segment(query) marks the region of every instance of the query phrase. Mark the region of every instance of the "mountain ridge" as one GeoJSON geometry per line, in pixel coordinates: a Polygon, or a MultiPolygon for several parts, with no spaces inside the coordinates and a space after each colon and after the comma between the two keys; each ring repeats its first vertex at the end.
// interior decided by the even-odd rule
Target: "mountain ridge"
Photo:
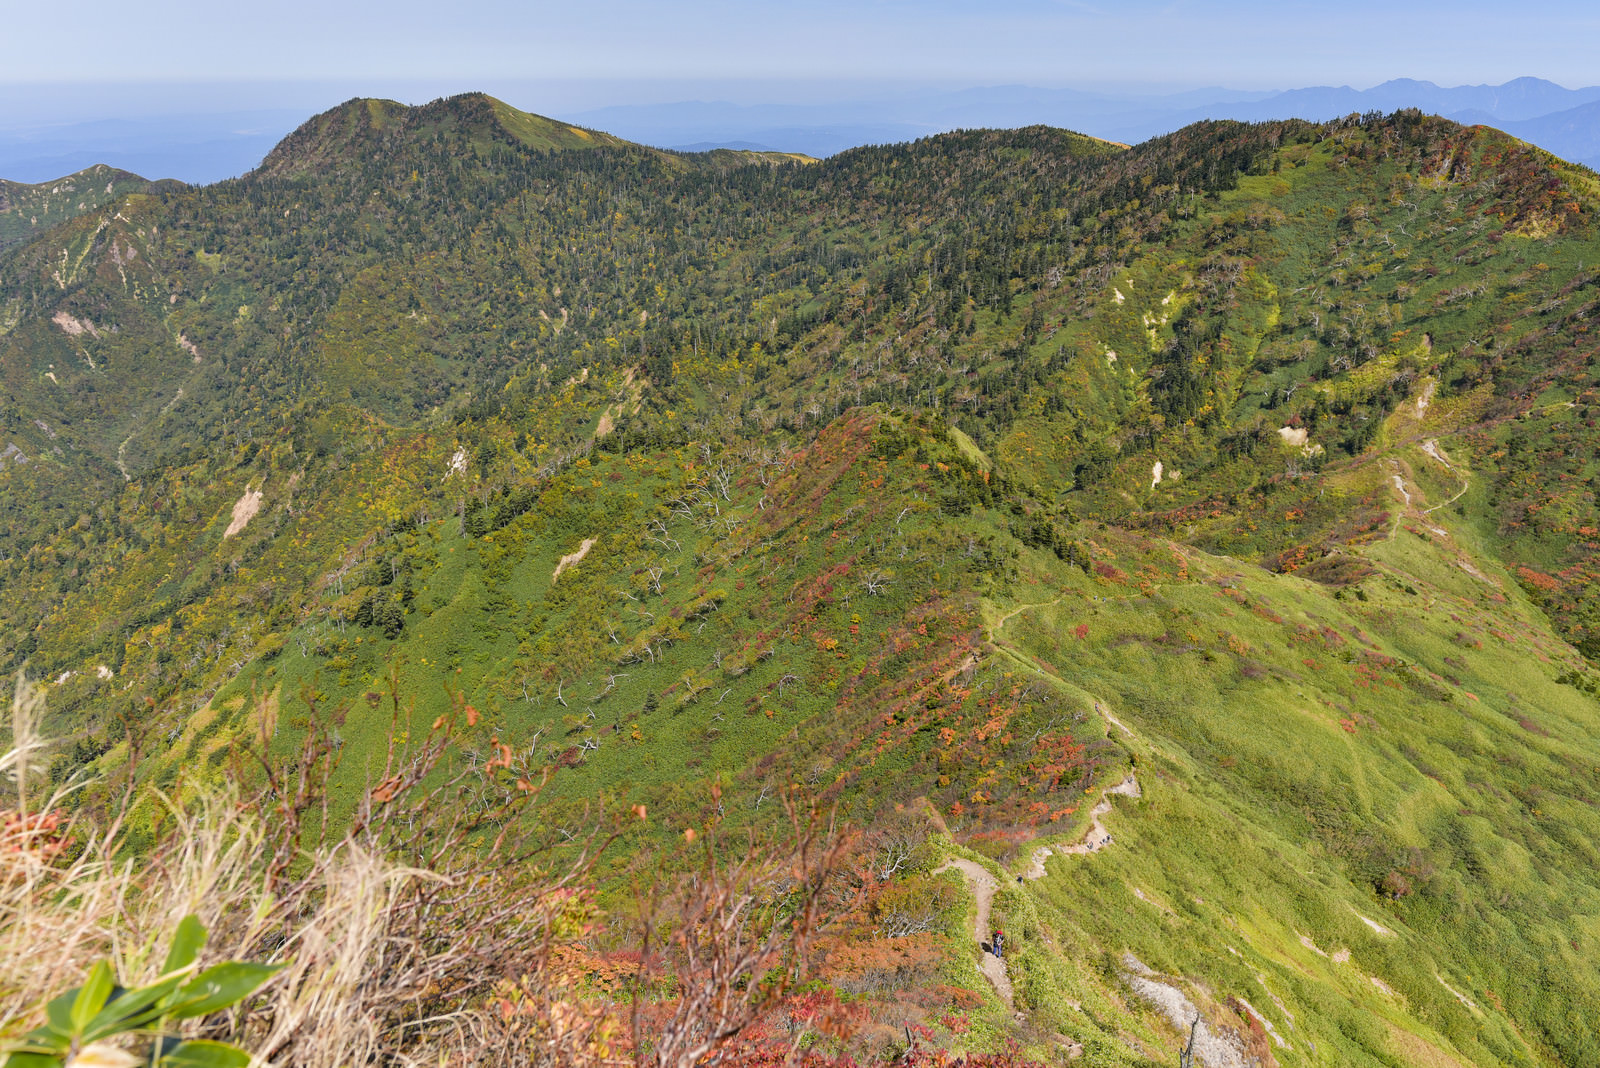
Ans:
{"type": "Polygon", "coordinates": [[[22,183],[0,179],[0,252],[24,243],[59,222],[98,207],[116,196],[156,189],[169,189],[182,183],[152,182],[137,175],[101,164],[96,164],[87,168],[46,182],[22,183]]]}
{"type": "MultiPolygon", "coordinates": [[[[1194,122],[1216,119],[1270,121],[1291,118],[1320,122],[1350,114],[1415,107],[1448,116],[1470,110],[1493,116],[1490,126],[1526,120],[1593,101],[1600,87],[1568,89],[1542,79],[1524,77],[1499,85],[1443,87],[1416,79],[1395,79],[1365,90],[1327,86],[1252,93],[1195,91],[1163,97],[1119,96],[1103,92],[1018,86],[994,86],[919,97],[914,104],[901,100],[857,101],[835,107],[796,105],[747,106],[701,101],[591,109],[576,116],[579,120],[624,131],[637,142],[675,144],[736,139],[795,147],[823,157],[840,150],[850,141],[878,143],[912,139],[945,129],[1043,124],[1075,128],[1119,142],[1137,143],[1194,122]]],[[[1586,159],[1559,138],[1542,146],[1568,158],[1586,159]]]]}
{"type": "MultiPolygon", "coordinates": [[[[1040,122],[1083,130],[1130,144],[1204,118],[1262,119],[1276,116],[1230,109],[1281,96],[1285,91],[1194,90],[1166,95],[1014,86],[991,86],[842,102],[830,106],[793,104],[734,108],[726,104],[663,104],[588,110],[568,117],[587,127],[619,130],[638,142],[667,147],[741,140],[802,150],[819,159],[853,145],[909,140],[941,129],[1020,126],[1040,122]]],[[[267,131],[289,132],[303,115],[280,107],[209,115],[182,113],[193,104],[186,101],[171,117],[115,120],[67,125],[24,125],[0,134],[0,175],[44,179],[97,162],[112,162],[141,173],[178,174],[191,180],[212,181],[240,174],[258,164],[279,138],[267,131]],[[85,155],[78,145],[102,145],[85,155]]],[[[1453,117],[1470,111],[1494,117],[1491,125],[1532,120],[1526,111],[1580,105],[1586,89],[1567,90],[1539,78],[1518,78],[1499,86],[1441,87],[1414,79],[1399,79],[1361,91],[1342,87],[1348,98],[1296,117],[1321,120],[1349,113],[1417,106],[1453,117]],[[1520,110],[1500,111],[1509,96],[1532,102],[1520,110]]],[[[1558,130],[1546,148],[1579,162],[1588,157],[1565,143],[1558,130]]],[[[1286,91],[1325,95],[1334,86],[1286,91]]],[[[286,92],[287,97],[304,96],[302,88],[286,92]]]]}

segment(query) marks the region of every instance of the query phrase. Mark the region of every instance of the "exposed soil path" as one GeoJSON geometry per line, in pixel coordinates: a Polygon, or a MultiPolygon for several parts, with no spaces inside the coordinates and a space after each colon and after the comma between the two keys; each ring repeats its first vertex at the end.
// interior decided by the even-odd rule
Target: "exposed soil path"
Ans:
{"type": "MultiPolygon", "coordinates": [[[[992,903],[1000,885],[995,877],[978,863],[964,858],[951,858],[931,872],[935,875],[951,869],[961,872],[975,898],[976,910],[973,935],[980,949],[979,967],[1008,1008],[1014,1008],[1014,992],[1004,960],[994,955],[990,944],[992,903]]],[[[1045,873],[1044,861],[1053,854],[1082,855],[1097,852],[1111,844],[1113,839],[1100,819],[1112,809],[1111,795],[1139,797],[1142,792],[1135,775],[1129,774],[1125,779],[1103,791],[1099,802],[1092,811],[1090,825],[1079,843],[1060,847],[1041,846],[1034,851],[1029,866],[1018,878],[1031,880],[1043,877],[1045,873]]]]}
{"type": "Polygon", "coordinates": [[[1464,480],[1463,485],[1451,498],[1439,504],[1430,507],[1424,510],[1422,514],[1426,515],[1452,504],[1467,492],[1470,487],[1470,481],[1464,480]]]}
{"type": "Polygon", "coordinates": [[[1431,438],[1424,441],[1421,447],[1422,451],[1448,468],[1453,469],[1453,465],[1438,447],[1437,438],[1431,438]]]}
{"type": "Polygon", "coordinates": [[[1448,530],[1436,525],[1431,518],[1433,513],[1456,502],[1471,488],[1470,478],[1453,464],[1439,447],[1435,437],[1423,441],[1419,446],[1425,454],[1462,479],[1462,486],[1453,496],[1442,502],[1426,508],[1416,507],[1411,493],[1401,472],[1401,465],[1391,456],[1387,461],[1391,468],[1393,485],[1404,499],[1404,505],[1395,516],[1387,538],[1392,541],[1402,528],[1408,516],[1415,518],[1443,543],[1446,549],[1453,552],[1455,565],[1476,579],[1492,586],[1499,585],[1475,566],[1466,552],[1455,543],[1448,530]]]}
{"type": "Polygon", "coordinates": [[[1008,1008],[1014,1008],[1014,992],[1004,960],[994,955],[989,947],[990,919],[993,899],[999,885],[995,877],[977,863],[963,858],[952,858],[934,870],[933,875],[954,868],[962,873],[973,893],[977,903],[974,936],[980,947],[980,969],[989,980],[1008,1008]]]}
{"type": "Polygon", "coordinates": [[[1025,611],[1035,609],[1055,606],[1065,599],[1066,593],[1047,602],[1029,603],[1020,605],[1001,615],[997,620],[994,627],[996,634],[1013,617],[1025,611]]]}
{"type": "Polygon", "coordinates": [[[1096,712],[1113,725],[1123,732],[1126,737],[1132,737],[1133,733],[1129,728],[1112,714],[1101,706],[1099,702],[1095,704],[1096,712]]]}
{"type": "Polygon", "coordinates": [[[1044,861],[1051,855],[1084,855],[1100,851],[1113,843],[1113,838],[1100,819],[1112,810],[1111,794],[1138,797],[1142,794],[1135,775],[1129,774],[1124,780],[1102,792],[1101,799],[1091,811],[1091,822],[1082,839],[1077,843],[1065,846],[1041,846],[1034,850],[1029,866],[1020,874],[1023,879],[1038,879],[1045,875],[1044,861]]]}
{"type": "MultiPolygon", "coordinates": [[[[1456,472],[1455,467],[1438,446],[1437,439],[1429,439],[1422,444],[1422,451],[1451,471],[1456,472]]],[[[1426,515],[1452,504],[1467,492],[1471,485],[1470,480],[1463,475],[1463,484],[1456,494],[1449,499],[1439,504],[1434,505],[1424,510],[1422,514],[1426,515]]]]}
{"type": "Polygon", "coordinates": [[[1112,807],[1110,796],[1114,794],[1139,798],[1142,792],[1135,776],[1131,773],[1123,781],[1103,791],[1101,800],[1092,810],[1090,827],[1081,842],[1061,849],[1064,854],[1084,854],[1096,852],[1111,844],[1112,838],[1099,818],[1110,812],[1112,807]]]}

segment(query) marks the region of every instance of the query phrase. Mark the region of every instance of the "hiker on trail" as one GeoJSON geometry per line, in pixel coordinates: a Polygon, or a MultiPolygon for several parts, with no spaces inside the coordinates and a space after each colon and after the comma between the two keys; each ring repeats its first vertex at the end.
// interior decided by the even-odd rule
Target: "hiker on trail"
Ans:
{"type": "Polygon", "coordinates": [[[992,935],[991,944],[994,955],[999,959],[1003,959],[1003,942],[1004,938],[1003,931],[996,927],[992,935]]]}

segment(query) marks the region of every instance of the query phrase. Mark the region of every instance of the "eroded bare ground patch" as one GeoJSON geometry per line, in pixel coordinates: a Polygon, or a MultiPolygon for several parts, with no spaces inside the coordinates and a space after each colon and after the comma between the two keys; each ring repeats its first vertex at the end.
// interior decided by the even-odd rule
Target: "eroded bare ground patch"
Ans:
{"type": "Polygon", "coordinates": [[[564,571],[582,561],[589,551],[597,542],[596,538],[591,537],[583,540],[577,550],[562,557],[558,563],[552,574],[552,583],[558,580],[560,576],[564,571]]]}
{"type": "Polygon", "coordinates": [[[243,531],[249,522],[259,513],[263,500],[263,492],[257,488],[249,488],[233,506],[231,521],[222,538],[225,540],[243,531]]]}
{"type": "Polygon", "coordinates": [[[1139,997],[1154,1006],[1180,1034],[1188,1034],[1194,1028],[1193,1050],[1196,1063],[1211,1068],[1249,1068],[1250,1062],[1235,1036],[1211,1028],[1196,1005],[1177,987],[1158,978],[1156,973],[1131,953],[1125,953],[1121,959],[1125,968],[1121,977],[1139,997]]]}

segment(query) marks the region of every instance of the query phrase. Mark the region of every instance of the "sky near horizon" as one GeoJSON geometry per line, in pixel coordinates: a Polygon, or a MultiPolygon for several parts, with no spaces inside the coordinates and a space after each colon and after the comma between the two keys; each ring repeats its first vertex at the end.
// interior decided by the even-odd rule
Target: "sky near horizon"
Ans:
{"type": "Polygon", "coordinates": [[[10,5],[0,84],[254,81],[425,84],[450,93],[505,79],[633,82],[639,85],[786,80],[823,90],[829,81],[1066,85],[1146,84],[1172,90],[1215,85],[1249,89],[1348,84],[1361,89],[1395,77],[1419,78],[1445,85],[1497,83],[1528,74],[1572,87],[1600,83],[1600,4],[1553,0],[1520,15],[1502,0],[1308,2],[1304,0],[714,0],[522,0],[462,0],[448,7],[433,0],[279,0],[275,4],[221,5],[212,0],[154,0],[134,7],[105,0],[62,0],[54,4],[10,5]]]}

